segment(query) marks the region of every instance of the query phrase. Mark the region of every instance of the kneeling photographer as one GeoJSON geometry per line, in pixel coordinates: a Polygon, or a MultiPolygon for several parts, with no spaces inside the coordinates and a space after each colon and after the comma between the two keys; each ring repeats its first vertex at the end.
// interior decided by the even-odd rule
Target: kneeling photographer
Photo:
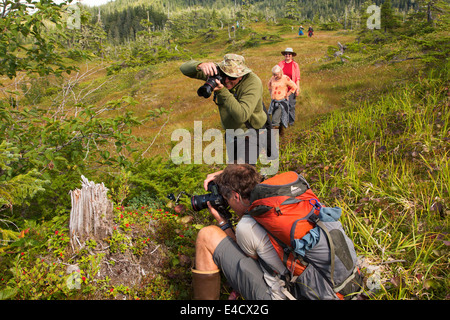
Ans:
{"type": "Polygon", "coordinates": [[[356,250],[352,240],[348,237],[340,220],[342,208],[323,206],[305,179],[294,171],[284,172],[262,181],[261,176],[252,165],[244,164],[229,165],[223,170],[207,176],[203,185],[211,192],[206,195],[194,196],[191,201],[195,211],[207,207],[218,223],[218,226],[209,226],[200,230],[196,242],[196,257],[195,266],[193,270],[194,299],[218,299],[220,284],[219,269],[223,272],[231,286],[247,300],[266,299],[299,299],[344,300],[357,299],[363,288],[363,275],[359,270],[356,250]],[[227,206],[233,209],[239,220],[234,233],[227,214],[227,206]]]}
{"type": "MultiPolygon", "coordinates": [[[[218,107],[222,125],[225,130],[230,129],[236,130],[241,129],[245,131],[248,129],[255,129],[257,133],[259,129],[265,128],[267,121],[267,115],[263,106],[263,87],[260,78],[245,65],[244,57],[236,54],[226,54],[223,61],[217,64],[212,62],[200,62],[192,60],[181,65],[180,69],[183,74],[189,77],[206,81],[197,91],[198,95],[208,99],[213,94],[213,100],[218,107]]],[[[228,137],[234,141],[227,141],[227,150],[231,162],[238,161],[237,154],[245,150],[245,163],[249,163],[250,139],[236,139],[236,137],[228,137]],[[233,145],[234,151],[229,149],[233,145]],[[241,145],[238,145],[240,140],[242,140],[241,145]]]]}
{"type": "MultiPolygon", "coordinates": [[[[206,189],[212,191],[210,181],[214,182],[222,198],[213,207],[209,201],[207,203],[210,212],[218,222],[218,226],[208,226],[200,229],[196,242],[195,268],[192,270],[194,299],[199,300],[218,300],[220,295],[220,269],[224,274],[230,285],[247,300],[261,300],[286,299],[284,292],[284,283],[279,276],[274,276],[261,267],[258,258],[266,262],[269,267],[280,275],[286,274],[287,270],[278,256],[265,230],[252,218],[244,214],[250,206],[250,195],[255,186],[262,181],[262,177],[253,166],[246,164],[233,164],[227,166],[224,170],[208,175],[204,183],[206,189]],[[235,233],[220,208],[225,202],[233,209],[239,220],[235,233]]],[[[218,197],[214,190],[211,195],[204,199],[193,199],[193,205],[200,209],[205,205],[194,202],[204,202],[218,197]]]]}

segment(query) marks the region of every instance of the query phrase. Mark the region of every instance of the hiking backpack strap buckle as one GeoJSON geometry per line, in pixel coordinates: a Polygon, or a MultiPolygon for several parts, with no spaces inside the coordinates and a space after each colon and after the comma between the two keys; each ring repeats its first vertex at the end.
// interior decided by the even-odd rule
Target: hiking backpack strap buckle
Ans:
{"type": "Polygon", "coordinates": [[[309,202],[316,210],[320,211],[322,207],[322,205],[317,199],[313,198],[314,199],[310,199],[309,202]]]}

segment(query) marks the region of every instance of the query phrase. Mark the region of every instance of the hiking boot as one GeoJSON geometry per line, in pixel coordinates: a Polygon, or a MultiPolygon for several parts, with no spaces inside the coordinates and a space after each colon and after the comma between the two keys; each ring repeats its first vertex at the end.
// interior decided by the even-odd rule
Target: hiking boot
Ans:
{"type": "Polygon", "coordinates": [[[199,271],[192,268],[193,300],[219,300],[220,296],[220,271],[219,269],[212,271],[199,271]]]}

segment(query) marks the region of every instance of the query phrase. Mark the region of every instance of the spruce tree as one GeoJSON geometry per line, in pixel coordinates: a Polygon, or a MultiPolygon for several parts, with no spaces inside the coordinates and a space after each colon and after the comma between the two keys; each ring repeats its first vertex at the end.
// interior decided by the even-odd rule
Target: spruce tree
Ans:
{"type": "Polygon", "coordinates": [[[390,31],[391,31],[398,26],[398,23],[393,11],[392,7],[391,2],[390,0],[387,0],[382,4],[381,9],[381,27],[386,33],[388,29],[390,31]]]}

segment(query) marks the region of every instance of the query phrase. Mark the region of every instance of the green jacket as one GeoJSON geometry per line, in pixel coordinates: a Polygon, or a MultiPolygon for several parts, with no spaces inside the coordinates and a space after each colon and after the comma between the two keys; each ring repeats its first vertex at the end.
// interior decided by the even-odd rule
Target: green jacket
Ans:
{"type": "MultiPolygon", "coordinates": [[[[259,129],[263,127],[268,117],[263,109],[263,102],[262,98],[263,92],[263,86],[259,77],[252,72],[242,77],[244,78],[232,89],[223,88],[217,92],[216,101],[218,106],[222,124],[224,129],[237,129],[241,128],[245,130],[247,128],[246,124],[247,120],[253,129],[259,129]]],[[[205,81],[206,77],[202,71],[198,71],[197,67],[201,62],[192,60],[181,65],[180,69],[183,74],[191,78],[200,79],[205,81]]]]}

